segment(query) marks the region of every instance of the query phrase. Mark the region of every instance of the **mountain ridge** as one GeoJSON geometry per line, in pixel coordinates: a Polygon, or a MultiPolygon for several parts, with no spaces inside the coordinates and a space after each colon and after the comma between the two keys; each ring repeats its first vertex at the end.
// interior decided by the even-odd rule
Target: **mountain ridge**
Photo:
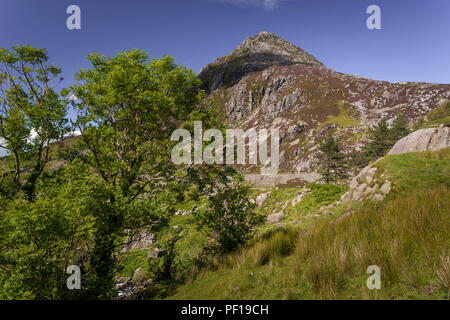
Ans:
{"type": "MultiPolygon", "coordinates": [[[[450,99],[450,84],[433,84],[422,82],[400,82],[394,83],[341,73],[327,67],[303,50],[276,35],[266,32],[262,32],[246,39],[228,55],[217,59],[203,68],[199,75],[211,99],[231,127],[250,128],[280,128],[280,157],[282,173],[290,173],[313,172],[316,167],[316,155],[320,142],[330,131],[342,141],[344,153],[361,150],[368,141],[367,129],[385,117],[390,124],[399,113],[403,114],[412,124],[443,102],[450,99]],[[267,53],[266,49],[279,42],[283,47],[277,51],[267,53]],[[290,57],[285,53],[292,49],[299,54],[297,61],[294,55],[290,57]]],[[[244,171],[250,173],[257,171],[254,166],[248,166],[244,171]]]]}
{"type": "Polygon", "coordinates": [[[217,58],[213,63],[208,64],[201,69],[199,73],[199,78],[204,82],[204,88],[207,92],[211,92],[223,86],[229,86],[235,84],[243,77],[251,73],[263,70],[272,66],[282,66],[298,64],[302,63],[324,67],[323,63],[319,61],[311,54],[277,35],[266,31],[263,31],[255,35],[245,38],[239,45],[228,54],[222,57],[217,58]]]}

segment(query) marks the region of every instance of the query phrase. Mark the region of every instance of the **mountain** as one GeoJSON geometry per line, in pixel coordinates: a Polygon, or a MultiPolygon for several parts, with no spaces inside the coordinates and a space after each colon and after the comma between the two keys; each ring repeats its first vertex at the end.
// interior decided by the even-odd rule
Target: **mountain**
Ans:
{"type": "MultiPolygon", "coordinates": [[[[390,83],[337,72],[327,67],[309,53],[276,35],[268,32],[262,32],[254,36],[247,38],[229,54],[207,65],[200,71],[199,76],[210,98],[226,119],[230,127],[249,128],[272,128],[276,127],[280,129],[280,173],[300,174],[314,171],[316,166],[315,157],[319,144],[330,130],[341,140],[344,152],[358,151],[367,143],[367,129],[385,116],[390,124],[398,114],[402,113],[413,123],[450,97],[450,84],[434,84],[419,82],[410,82],[390,83]]],[[[258,169],[254,166],[247,166],[243,171],[250,174],[258,169]]]]}
{"type": "Polygon", "coordinates": [[[276,35],[265,31],[264,31],[252,37],[247,38],[235,49],[227,56],[219,58],[213,63],[207,65],[200,71],[199,76],[204,84],[204,88],[209,92],[223,86],[231,86],[235,84],[243,77],[251,73],[263,70],[272,66],[288,66],[300,63],[317,66],[322,66],[324,65],[310,54],[276,35]]]}

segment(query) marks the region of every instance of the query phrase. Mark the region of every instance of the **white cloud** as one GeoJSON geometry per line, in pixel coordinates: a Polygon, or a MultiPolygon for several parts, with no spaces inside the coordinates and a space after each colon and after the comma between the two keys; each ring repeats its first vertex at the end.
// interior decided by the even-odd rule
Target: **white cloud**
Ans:
{"type": "Polygon", "coordinates": [[[253,6],[262,7],[266,9],[271,10],[277,7],[278,3],[282,0],[211,0],[214,1],[219,2],[228,3],[239,6],[253,6]]]}
{"type": "Polygon", "coordinates": [[[275,8],[277,4],[277,0],[264,0],[264,7],[267,9],[273,9],[275,8]]]}

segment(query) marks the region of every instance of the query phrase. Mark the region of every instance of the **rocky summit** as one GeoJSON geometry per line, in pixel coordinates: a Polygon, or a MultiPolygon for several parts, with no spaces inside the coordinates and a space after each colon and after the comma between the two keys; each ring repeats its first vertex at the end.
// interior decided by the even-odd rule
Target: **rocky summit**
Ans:
{"type": "MultiPolygon", "coordinates": [[[[330,130],[340,139],[344,152],[359,151],[367,142],[367,129],[385,117],[390,124],[400,112],[412,123],[429,112],[450,97],[450,84],[436,84],[413,82],[390,83],[337,72],[327,67],[307,52],[274,34],[267,32],[262,32],[254,36],[247,38],[229,54],[204,67],[199,74],[211,99],[227,120],[229,126],[245,129],[252,128],[280,128],[280,173],[298,174],[314,171],[316,164],[315,157],[320,143],[330,130]]],[[[247,166],[244,171],[248,173],[256,172],[255,166],[247,166]]]]}
{"type": "Polygon", "coordinates": [[[310,54],[278,36],[269,32],[264,31],[252,37],[247,38],[235,49],[228,55],[217,59],[214,63],[209,64],[200,71],[199,76],[202,80],[204,84],[204,88],[209,92],[223,86],[231,86],[235,84],[243,77],[251,73],[263,70],[272,66],[287,66],[301,63],[316,66],[323,66],[323,64],[310,54]]]}

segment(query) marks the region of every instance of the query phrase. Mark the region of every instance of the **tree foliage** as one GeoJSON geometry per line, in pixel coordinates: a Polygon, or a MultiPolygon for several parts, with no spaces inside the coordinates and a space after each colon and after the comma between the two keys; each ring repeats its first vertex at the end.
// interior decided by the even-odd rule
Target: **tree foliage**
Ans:
{"type": "Polygon", "coordinates": [[[225,182],[226,186],[210,195],[207,204],[204,208],[199,208],[194,214],[199,230],[211,238],[214,243],[213,249],[217,253],[224,253],[232,251],[252,236],[252,231],[254,227],[263,222],[263,217],[254,210],[255,205],[249,199],[250,190],[248,185],[243,182],[242,178],[236,177],[231,181],[225,182]]]}
{"type": "Polygon", "coordinates": [[[409,124],[407,119],[403,114],[399,114],[394,120],[390,128],[387,121],[384,117],[373,127],[369,131],[369,142],[360,153],[353,153],[351,156],[351,161],[353,165],[359,168],[366,166],[369,162],[384,156],[392,147],[396,142],[410,133],[409,124]]]}
{"type": "Polygon", "coordinates": [[[76,75],[77,83],[62,94],[77,96],[73,104],[78,113],[76,125],[81,132],[81,147],[88,151],[83,158],[84,163],[100,176],[104,190],[104,197],[108,202],[107,210],[102,209],[93,212],[96,217],[96,238],[90,261],[90,265],[93,273],[91,291],[87,293],[86,298],[97,298],[112,287],[114,259],[113,254],[117,249],[115,243],[128,230],[138,230],[142,228],[163,227],[175,204],[174,179],[177,169],[170,161],[171,134],[195,109],[200,104],[203,94],[196,89],[200,84],[193,72],[175,64],[172,57],[150,60],[145,52],[137,50],[118,53],[116,57],[108,57],[92,54],[87,57],[92,66],[81,71],[76,75]]]}
{"type": "Polygon", "coordinates": [[[64,170],[59,183],[53,180],[47,182],[43,188],[45,195],[39,196],[33,203],[21,198],[8,202],[0,213],[0,245],[2,249],[0,253],[0,299],[69,299],[76,298],[77,291],[68,290],[66,286],[66,268],[70,265],[80,265],[89,252],[94,234],[95,219],[91,214],[93,206],[103,207],[104,202],[92,176],[87,172],[81,174],[72,170],[64,170]]]}
{"type": "Polygon", "coordinates": [[[377,158],[384,156],[392,144],[391,137],[387,121],[384,117],[374,127],[369,130],[369,139],[370,141],[366,148],[366,152],[370,157],[377,158]]]}
{"type": "MultiPolygon", "coordinates": [[[[177,166],[171,162],[171,149],[177,143],[170,140],[173,131],[178,128],[192,129],[194,121],[201,120],[205,127],[218,124],[215,111],[208,102],[204,102],[205,94],[199,89],[200,81],[191,70],[176,64],[172,58],[150,59],[145,52],[138,50],[120,52],[114,58],[92,54],[87,57],[91,65],[76,74],[76,83],[57,94],[49,85],[61,71],[46,64],[48,58],[45,50],[28,47],[16,47],[13,52],[2,50],[0,55],[4,68],[1,74],[2,95],[1,133],[5,141],[4,146],[15,160],[15,175],[12,180],[23,193],[7,188],[1,189],[8,197],[1,197],[0,228],[0,280],[1,298],[72,299],[109,299],[117,297],[114,285],[118,254],[123,247],[126,236],[135,236],[144,229],[154,234],[167,227],[176,205],[185,201],[193,202],[206,209],[198,220],[199,224],[216,236],[216,241],[225,251],[230,250],[250,236],[253,227],[260,219],[252,212],[248,197],[249,192],[232,168],[220,165],[202,166],[177,166]],[[60,169],[44,170],[53,142],[58,140],[69,130],[65,116],[69,100],[78,116],[70,130],[79,130],[81,134],[77,144],[60,153],[65,161],[60,169]],[[66,267],[73,264],[79,266],[82,272],[82,290],[69,291],[66,287],[66,267]],[[25,161],[32,163],[31,173],[23,179],[21,175],[25,161]],[[28,139],[35,130],[36,138],[28,139]]],[[[175,245],[179,238],[174,238],[167,246],[169,253],[161,261],[159,279],[170,279],[176,260],[175,245]]]]}
{"type": "Polygon", "coordinates": [[[392,146],[399,140],[404,137],[408,135],[411,131],[409,128],[409,122],[407,118],[402,114],[399,114],[394,120],[389,132],[390,136],[391,143],[390,143],[392,146]]]}
{"type": "Polygon", "coordinates": [[[36,183],[49,159],[49,143],[59,139],[68,131],[66,124],[67,103],[55,92],[55,88],[62,79],[58,77],[62,70],[48,63],[48,56],[45,49],[38,49],[26,45],[13,47],[12,51],[0,47],[0,136],[3,140],[0,147],[6,150],[8,154],[14,161],[14,172],[13,181],[15,186],[13,194],[19,191],[24,191],[28,200],[32,201],[35,195],[36,183]],[[25,165],[30,168],[26,179],[21,179],[21,173],[25,165]]]}
{"type": "Polygon", "coordinates": [[[332,135],[330,132],[325,139],[321,144],[319,148],[320,152],[318,156],[318,160],[320,161],[319,170],[322,175],[322,179],[326,182],[336,182],[346,177],[347,175],[346,171],[347,167],[347,163],[346,156],[341,152],[341,148],[339,144],[332,135]]]}

